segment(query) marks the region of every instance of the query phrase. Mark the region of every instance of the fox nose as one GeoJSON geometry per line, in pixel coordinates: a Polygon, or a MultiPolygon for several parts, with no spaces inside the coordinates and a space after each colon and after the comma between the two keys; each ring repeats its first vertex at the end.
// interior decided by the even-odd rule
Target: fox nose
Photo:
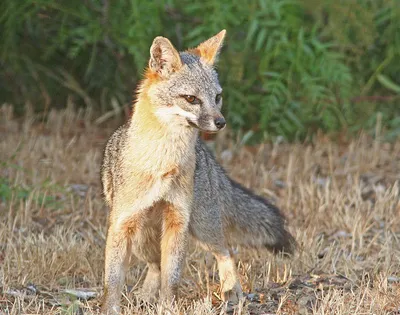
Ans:
{"type": "Polygon", "coordinates": [[[222,129],[226,124],[226,122],[224,118],[222,117],[219,117],[215,118],[214,122],[216,126],[218,129],[222,129]]]}

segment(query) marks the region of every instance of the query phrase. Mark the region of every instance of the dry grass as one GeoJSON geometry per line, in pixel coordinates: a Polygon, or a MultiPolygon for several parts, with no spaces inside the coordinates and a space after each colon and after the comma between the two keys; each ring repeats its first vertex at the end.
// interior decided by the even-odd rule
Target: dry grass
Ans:
{"type": "MultiPolygon", "coordinates": [[[[235,147],[222,135],[217,142],[218,156],[233,177],[275,202],[286,213],[290,228],[301,247],[293,259],[287,260],[261,252],[238,249],[237,260],[243,287],[248,296],[242,314],[394,314],[400,312],[400,203],[399,199],[400,157],[400,142],[389,144],[372,140],[364,135],[350,142],[332,142],[320,136],[314,145],[288,144],[262,145],[255,148],[235,147]]],[[[114,128],[93,126],[90,113],[72,111],[52,112],[47,122],[35,122],[29,112],[23,120],[12,119],[11,109],[4,106],[0,113],[0,282],[1,289],[0,312],[15,314],[73,314],[97,312],[102,282],[105,233],[107,210],[101,198],[99,170],[103,145],[114,128]],[[97,298],[75,297],[86,292],[95,293],[97,298]],[[68,294],[67,289],[79,290],[68,294]]],[[[181,287],[182,303],[168,308],[172,314],[220,314],[224,307],[218,298],[218,284],[215,262],[192,243],[181,287]]],[[[133,293],[143,278],[144,263],[136,262],[127,276],[128,289],[124,297],[124,311],[132,313],[163,314],[167,306],[148,307],[137,302],[133,293]]]]}

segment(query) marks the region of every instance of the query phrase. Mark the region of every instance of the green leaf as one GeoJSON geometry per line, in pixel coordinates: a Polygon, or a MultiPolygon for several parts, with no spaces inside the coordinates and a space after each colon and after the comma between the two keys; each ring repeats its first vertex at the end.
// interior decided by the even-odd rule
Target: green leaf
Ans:
{"type": "Polygon", "coordinates": [[[266,30],[265,28],[261,30],[258,35],[257,38],[255,46],[255,51],[260,51],[264,44],[267,34],[267,28],[266,30]]]}
{"type": "Polygon", "coordinates": [[[400,94],[400,85],[399,85],[395,83],[388,77],[382,74],[378,74],[380,75],[377,75],[377,79],[382,85],[388,89],[389,89],[395,92],[400,94]]]}

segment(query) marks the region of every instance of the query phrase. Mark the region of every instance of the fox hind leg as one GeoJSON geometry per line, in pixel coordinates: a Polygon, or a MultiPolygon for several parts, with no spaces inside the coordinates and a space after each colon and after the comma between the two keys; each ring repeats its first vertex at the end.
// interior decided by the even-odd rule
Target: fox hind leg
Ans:
{"type": "Polygon", "coordinates": [[[241,286],[238,278],[234,259],[226,245],[223,233],[222,224],[219,219],[219,218],[215,216],[200,217],[199,215],[197,221],[191,222],[191,232],[204,249],[211,252],[217,260],[219,274],[221,289],[221,297],[226,302],[231,302],[232,304],[236,304],[242,300],[243,294],[241,286]],[[213,222],[209,221],[211,217],[213,222]]]}
{"type": "Polygon", "coordinates": [[[222,249],[224,250],[212,251],[217,261],[221,288],[222,298],[225,302],[230,302],[236,304],[240,302],[243,298],[243,294],[241,286],[237,276],[237,272],[234,260],[228,249],[222,249]]]}
{"type": "Polygon", "coordinates": [[[156,204],[154,207],[147,210],[145,215],[141,217],[140,225],[142,228],[132,238],[132,249],[135,256],[141,260],[146,262],[148,268],[146,276],[142,286],[137,293],[138,297],[144,301],[152,303],[156,301],[159,296],[161,285],[161,245],[160,247],[161,239],[161,227],[162,219],[161,221],[163,206],[162,204],[156,204]]]}
{"type": "Polygon", "coordinates": [[[161,285],[161,255],[160,240],[161,228],[152,227],[145,229],[133,239],[133,250],[135,255],[141,260],[146,261],[148,269],[146,276],[142,286],[137,293],[138,297],[144,301],[152,303],[156,301],[159,296],[161,285]]]}
{"type": "Polygon", "coordinates": [[[159,264],[151,263],[147,263],[148,270],[145,279],[141,288],[137,293],[137,296],[142,300],[151,303],[155,303],[158,299],[161,287],[161,272],[159,264]]]}
{"type": "Polygon", "coordinates": [[[235,262],[233,257],[228,249],[221,244],[209,243],[205,243],[201,242],[201,245],[207,250],[211,251],[217,261],[220,283],[221,297],[224,302],[228,302],[234,304],[238,304],[243,298],[243,293],[237,273],[235,262]]]}

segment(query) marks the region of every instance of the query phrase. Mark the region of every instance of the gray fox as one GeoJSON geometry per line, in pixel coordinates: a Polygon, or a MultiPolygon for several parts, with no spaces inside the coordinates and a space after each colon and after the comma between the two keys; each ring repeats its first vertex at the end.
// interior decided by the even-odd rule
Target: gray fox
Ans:
{"type": "Polygon", "coordinates": [[[221,111],[222,101],[222,91],[214,65],[226,34],[225,29],[196,47],[179,53],[167,38],[157,36],[151,45],[149,64],[139,88],[132,116],[128,122],[113,133],[106,145],[101,172],[104,197],[110,209],[105,256],[105,279],[102,313],[118,313],[124,277],[132,253],[147,263],[148,270],[140,295],[156,298],[161,293],[161,298],[169,301],[176,299],[189,235],[199,242],[203,248],[213,253],[217,261],[222,295],[223,300],[237,303],[242,297],[242,290],[238,279],[234,260],[229,249],[234,245],[266,248],[291,253],[295,247],[295,240],[284,227],[284,218],[276,207],[229,178],[199,138],[199,130],[214,133],[224,128],[226,123],[221,111]]]}

